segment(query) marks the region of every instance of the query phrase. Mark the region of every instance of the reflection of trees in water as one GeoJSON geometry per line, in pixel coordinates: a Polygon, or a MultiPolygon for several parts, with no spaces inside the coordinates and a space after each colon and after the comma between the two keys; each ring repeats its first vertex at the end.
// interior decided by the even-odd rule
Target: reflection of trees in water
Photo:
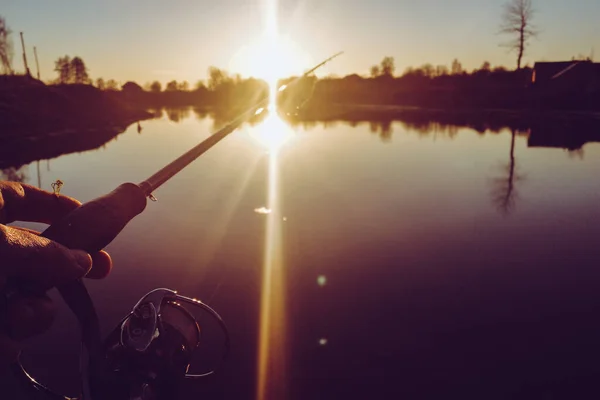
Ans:
{"type": "Polygon", "coordinates": [[[583,148],[578,148],[580,149],[571,150],[573,149],[567,149],[567,151],[569,158],[583,160],[585,155],[584,152],[583,148]]]}
{"type": "Polygon", "coordinates": [[[383,142],[390,142],[393,134],[392,121],[390,120],[383,120],[381,121],[370,121],[369,126],[370,132],[374,134],[378,134],[383,142]]]}
{"type": "Polygon", "coordinates": [[[193,112],[198,120],[202,121],[202,120],[206,119],[209,115],[209,113],[207,109],[205,108],[201,108],[195,107],[194,109],[193,107],[193,112]]]}
{"type": "Polygon", "coordinates": [[[511,131],[511,142],[509,154],[509,162],[505,165],[502,166],[503,172],[503,176],[494,178],[492,182],[492,190],[491,195],[493,204],[502,214],[507,215],[514,211],[516,200],[519,197],[516,189],[516,182],[523,180],[522,176],[518,174],[517,169],[516,160],[514,155],[515,145],[515,141],[517,133],[513,128],[511,131]]]}
{"type": "Polygon", "coordinates": [[[396,122],[400,124],[403,132],[410,133],[416,133],[421,137],[433,136],[434,138],[443,137],[454,139],[462,129],[468,129],[476,130],[481,135],[488,133],[492,133],[496,134],[502,131],[501,129],[493,128],[486,126],[465,126],[446,123],[431,120],[417,121],[407,121],[399,119],[385,118],[362,120],[354,119],[342,120],[344,119],[316,120],[310,119],[304,120],[300,119],[288,118],[287,121],[292,127],[301,127],[308,130],[321,126],[326,129],[335,127],[339,123],[349,126],[353,128],[366,124],[368,126],[371,133],[379,135],[383,142],[390,142],[394,133],[393,124],[396,122]]]}
{"type": "MultiPolygon", "coordinates": [[[[372,133],[378,134],[384,143],[391,142],[393,133],[393,123],[400,123],[402,133],[415,133],[422,137],[445,138],[452,140],[462,131],[474,131],[483,136],[489,134],[500,134],[508,128],[514,131],[516,135],[529,136],[528,146],[535,135],[534,146],[570,148],[569,157],[583,159],[583,153],[581,149],[584,143],[598,141],[597,131],[600,124],[598,120],[590,121],[586,119],[573,121],[566,125],[557,127],[553,120],[530,120],[517,113],[495,113],[491,112],[469,113],[457,113],[441,111],[403,110],[401,115],[385,114],[367,111],[347,111],[342,108],[340,112],[320,114],[319,108],[292,114],[278,113],[292,128],[300,128],[306,131],[321,126],[325,129],[334,128],[341,124],[354,128],[366,124],[372,133]],[[532,124],[536,126],[540,134],[534,135],[532,124]],[[573,134],[571,123],[575,124],[577,134],[573,134]]],[[[168,119],[177,123],[189,118],[192,111],[198,120],[212,119],[212,130],[218,130],[238,117],[247,108],[223,107],[177,107],[165,109],[168,119]]],[[[261,123],[269,112],[264,112],[241,124],[254,126],[261,123]]],[[[155,111],[159,116],[163,110],[155,111]]]]}
{"type": "MultiPolygon", "coordinates": [[[[311,130],[317,127],[319,123],[316,121],[303,121],[301,124],[302,128],[307,131],[310,130],[311,130]]],[[[294,126],[293,124],[292,126],[294,126]]],[[[296,125],[297,127],[297,124],[296,125]]]]}
{"type": "Polygon", "coordinates": [[[191,112],[191,108],[187,107],[183,108],[166,108],[165,111],[169,120],[173,122],[178,123],[190,117],[191,112]]]}
{"type": "MultiPolygon", "coordinates": [[[[435,139],[440,136],[443,137],[448,137],[449,139],[453,139],[457,136],[460,127],[456,125],[446,124],[435,121],[418,122],[401,122],[406,132],[416,132],[420,136],[428,136],[432,135],[435,139]]],[[[483,132],[478,132],[481,134],[483,132]]]]}
{"type": "Polygon", "coordinates": [[[323,125],[324,129],[330,129],[334,128],[338,125],[338,121],[332,120],[330,121],[323,121],[323,125]]]}
{"type": "Polygon", "coordinates": [[[26,182],[28,179],[27,175],[24,169],[19,169],[12,167],[8,168],[0,169],[0,180],[12,181],[19,182],[26,182]]]}
{"type": "Polygon", "coordinates": [[[146,110],[150,113],[151,113],[153,119],[160,119],[162,118],[164,114],[164,110],[162,108],[156,109],[151,108],[151,109],[146,110]]]}

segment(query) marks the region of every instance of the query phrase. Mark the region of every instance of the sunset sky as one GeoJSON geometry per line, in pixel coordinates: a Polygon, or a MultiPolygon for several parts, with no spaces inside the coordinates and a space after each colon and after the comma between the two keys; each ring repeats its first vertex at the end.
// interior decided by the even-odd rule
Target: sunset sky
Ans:
{"type": "MultiPolygon", "coordinates": [[[[370,66],[386,55],[395,56],[398,74],[408,67],[428,63],[449,65],[456,57],[469,69],[480,66],[484,60],[513,67],[516,59],[499,45],[504,39],[497,34],[504,0],[279,0],[274,13],[274,0],[160,0],[101,0],[1,0],[0,13],[13,31],[15,50],[14,65],[17,70],[23,70],[18,31],[24,31],[30,65],[34,67],[33,46],[37,46],[43,80],[54,78],[54,60],[63,55],[80,56],[85,60],[91,77],[112,78],[122,82],[133,80],[142,83],[150,81],[187,80],[193,83],[206,77],[207,67],[213,65],[248,76],[266,64],[254,54],[264,41],[268,15],[276,16],[278,34],[285,39],[285,50],[281,52],[280,71],[298,73],[342,49],[346,54],[322,70],[321,74],[345,75],[351,73],[367,74],[370,66]]],[[[539,39],[534,40],[524,62],[570,59],[578,54],[589,55],[593,49],[600,60],[600,0],[533,0],[537,11],[535,23],[541,32],[539,39]]]]}

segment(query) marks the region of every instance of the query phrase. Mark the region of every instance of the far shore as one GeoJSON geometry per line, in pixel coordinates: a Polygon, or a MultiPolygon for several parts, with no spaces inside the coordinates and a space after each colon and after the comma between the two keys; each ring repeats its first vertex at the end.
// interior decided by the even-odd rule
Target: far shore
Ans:
{"type": "MultiPolygon", "coordinates": [[[[0,89],[0,168],[23,165],[36,160],[51,158],[67,153],[96,148],[113,139],[134,123],[155,117],[151,110],[192,108],[200,118],[212,117],[217,128],[234,119],[240,111],[252,106],[264,93],[264,87],[257,83],[244,87],[245,96],[237,97],[235,88],[224,92],[217,91],[203,97],[197,92],[171,92],[151,93],[139,88],[120,91],[102,91],[90,85],[47,85],[26,76],[3,76],[0,89]]],[[[371,122],[386,126],[397,120],[416,126],[427,126],[432,123],[450,126],[471,128],[479,132],[507,129],[519,131],[536,130],[538,138],[546,134],[556,138],[556,130],[561,129],[559,136],[571,135],[573,144],[583,143],[600,135],[600,110],[588,109],[583,110],[545,107],[476,107],[458,104],[451,107],[416,106],[393,104],[358,97],[339,100],[331,92],[326,93],[316,85],[301,85],[283,97],[278,98],[279,114],[292,125],[338,121],[354,123],[371,122]],[[286,107],[291,103],[302,107],[286,107]]],[[[176,112],[169,112],[168,117],[176,122],[182,117],[176,112]]],[[[258,124],[263,116],[258,116],[248,123],[258,124]]]]}

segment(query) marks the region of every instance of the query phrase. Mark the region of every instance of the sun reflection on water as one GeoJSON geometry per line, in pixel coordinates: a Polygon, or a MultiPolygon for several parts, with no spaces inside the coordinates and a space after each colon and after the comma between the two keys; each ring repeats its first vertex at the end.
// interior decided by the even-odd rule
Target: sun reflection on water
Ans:
{"type": "Polygon", "coordinates": [[[266,206],[260,211],[269,210],[265,215],[267,220],[266,227],[260,306],[259,338],[258,349],[258,375],[257,400],[285,398],[285,362],[286,358],[285,331],[286,325],[284,265],[283,267],[281,227],[283,215],[279,205],[278,184],[278,156],[279,150],[291,135],[291,129],[274,113],[270,113],[265,120],[251,135],[268,149],[268,185],[266,206]]]}
{"type": "Polygon", "coordinates": [[[277,114],[275,104],[270,104],[268,114],[260,124],[254,127],[249,128],[249,135],[263,146],[271,153],[278,153],[285,143],[286,143],[294,136],[294,132],[290,126],[277,114]]]}
{"type": "Polygon", "coordinates": [[[261,290],[258,353],[257,400],[286,398],[285,391],[286,332],[285,287],[284,269],[282,251],[281,225],[284,217],[279,205],[278,182],[278,156],[281,148],[293,135],[293,129],[278,116],[276,109],[276,103],[275,82],[271,82],[271,94],[268,114],[263,122],[255,127],[249,128],[249,134],[268,150],[268,185],[266,206],[254,211],[266,215],[266,228],[261,290]]]}

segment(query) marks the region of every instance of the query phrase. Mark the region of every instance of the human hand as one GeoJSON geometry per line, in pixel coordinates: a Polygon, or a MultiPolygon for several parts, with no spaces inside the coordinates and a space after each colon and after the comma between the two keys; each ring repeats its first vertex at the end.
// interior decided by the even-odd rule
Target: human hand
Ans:
{"type": "MultiPolygon", "coordinates": [[[[26,184],[0,181],[0,296],[4,296],[3,292],[7,278],[16,278],[30,281],[47,290],[51,288],[83,277],[96,278],[103,278],[109,273],[112,265],[109,255],[103,251],[91,255],[81,250],[72,250],[41,236],[37,232],[27,229],[3,225],[16,221],[38,222],[51,224],[59,220],[82,203],[63,195],[58,196],[26,184]]],[[[54,318],[54,309],[51,299],[46,295],[31,295],[17,294],[9,299],[5,309],[0,309],[0,364],[10,363],[16,360],[20,350],[19,341],[44,332],[49,328],[54,318]]]]}

